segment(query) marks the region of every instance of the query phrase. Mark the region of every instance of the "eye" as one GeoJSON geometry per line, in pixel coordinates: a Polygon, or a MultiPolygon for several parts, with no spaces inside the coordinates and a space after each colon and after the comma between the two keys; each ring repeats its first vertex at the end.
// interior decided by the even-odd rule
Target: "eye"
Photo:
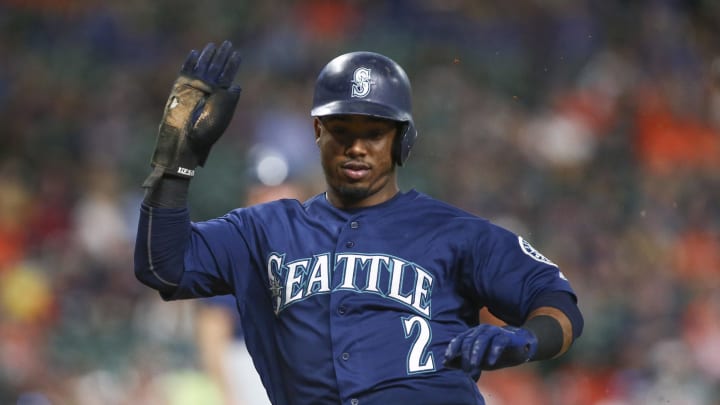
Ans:
{"type": "Polygon", "coordinates": [[[392,127],[384,127],[372,129],[367,132],[367,138],[375,140],[380,139],[390,134],[394,127],[390,126],[392,127]]]}
{"type": "Polygon", "coordinates": [[[335,136],[344,137],[348,132],[347,128],[343,126],[339,125],[326,125],[325,128],[328,132],[335,136]]]}

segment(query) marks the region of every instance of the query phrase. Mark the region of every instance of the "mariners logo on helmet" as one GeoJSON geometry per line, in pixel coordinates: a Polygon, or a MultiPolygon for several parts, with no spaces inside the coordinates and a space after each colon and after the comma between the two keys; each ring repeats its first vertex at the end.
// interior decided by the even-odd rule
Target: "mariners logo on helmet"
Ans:
{"type": "Polygon", "coordinates": [[[353,76],[351,90],[351,97],[360,98],[366,97],[370,93],[372,81],[371,78],[371,69],[363,67],[359,67],[354,71],[353,76]]]}

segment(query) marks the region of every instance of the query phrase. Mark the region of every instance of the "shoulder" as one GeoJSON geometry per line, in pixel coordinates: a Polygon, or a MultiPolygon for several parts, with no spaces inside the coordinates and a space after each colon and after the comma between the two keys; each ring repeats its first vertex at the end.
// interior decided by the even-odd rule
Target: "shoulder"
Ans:
{"type": "Polygon", "coordinates": [[[229,212],[219,219],[224,219],[232,221],[240,221],[244,222],[256,220],[262,222],[269,221],[275,219],[284,218],[298,215],[293,213],[301,213],[305,210],[303,204],[299,201],[295,199],[279,199],[245,207],[237,208],[229,212]]]}
{"type": "Polygon", "coordinates": [[[415,215],[428,215],[445,220],[452,219],[466,220],[484,224],[489,222],[486,219],[462,209],[447,202],[435,198],[427,194],[415,190],[411,190],[403,194],[402,198],[398,200],[396,207],[409,213],[415,215]]]}
{"type": "Polygon", "coordinates": [[[325,193],[324,192],[316,195],[310,198],[301,205],[306,209],[307,209],[312,206],[325,205],[329,205],[325,197],[325,193]]]}
{"type": "Polygon", "coordinates": [[[462,209],[447,202],[432,197],[427,194],[412,190],[406,193],[393,204],[393,208],[383,213],[384,217],[393,218],[387,224],[414,229],[419,233],[426,233],[430,235],[444,235],[455,241],[473,241],[481,239],[487,239],[490,234],[494,233],[497,226],[487,219],[462,209]]]}

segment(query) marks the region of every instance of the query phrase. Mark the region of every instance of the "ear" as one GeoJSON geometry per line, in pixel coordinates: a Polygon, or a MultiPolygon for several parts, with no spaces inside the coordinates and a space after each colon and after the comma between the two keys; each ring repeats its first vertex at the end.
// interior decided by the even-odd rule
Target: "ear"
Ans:
{"type": "Polygon", "coordinates": [[[319,118],[318,117],[314,117],[313,123],[315,138],[315,142],[318,143],[320,139],[321,130],[322,130],[321,126],[321,122],[319,118]]]}
{"type": "Polygon", "coordinates": [[[406,124],[402,122],[398,122],[397,124],[392,146],[392,158],[394,163],[398,166],[402,166],[402,143],[406,128],[406,124]]]}

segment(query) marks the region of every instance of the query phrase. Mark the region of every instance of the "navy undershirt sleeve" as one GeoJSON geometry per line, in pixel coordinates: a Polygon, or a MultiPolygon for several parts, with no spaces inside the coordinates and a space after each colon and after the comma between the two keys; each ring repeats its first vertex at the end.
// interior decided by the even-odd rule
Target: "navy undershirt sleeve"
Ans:
{"type": "Polygon", "coordinates": [[[182,277],[184,269],[184,252],[190,236],[191,226],[188,208],[156,208],[143,204],[141,208],[134,254],[134,266],[136,278],[144,284],[159,291],[164,296],[171,294],[177,287],[182,277]]]}
{"type": "Polygon", "coordinates": [[[568,318],[572,326],[573,335],[573,339],[577,339],[582,333],[584,326],[584,319],[577,305],[575,296],[569,292],[563,291],[550,291],[539,295],[532,301],[530,313],[535,309],[545,306],[555,308],[563,312],[568,318]]]}

